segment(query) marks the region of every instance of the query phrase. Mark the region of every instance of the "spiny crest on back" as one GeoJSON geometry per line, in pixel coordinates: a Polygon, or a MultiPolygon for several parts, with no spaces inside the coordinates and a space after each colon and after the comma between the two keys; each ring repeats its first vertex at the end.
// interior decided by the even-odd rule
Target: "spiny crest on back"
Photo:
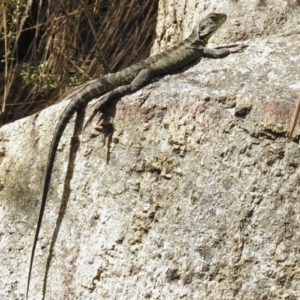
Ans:
{"type": "Polygon", "coordinates": [[[227,19],[227,15],[226,14],[218,13],[210,13],[195,26],[194,30],[197,34],[200,40],[204,41],[207,43],[209,39],[223,24],[226,20],[227,19]]]}

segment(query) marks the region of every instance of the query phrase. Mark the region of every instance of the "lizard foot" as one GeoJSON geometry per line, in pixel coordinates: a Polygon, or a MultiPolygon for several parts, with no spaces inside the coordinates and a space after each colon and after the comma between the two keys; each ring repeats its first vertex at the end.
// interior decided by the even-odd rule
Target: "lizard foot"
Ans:
{"type": "MultiPolygon", "coordinates": [[[[83,130],[85,130],[87,126],[89,126],[91,122],[99,111],[100,111],[102,106],[102,102],[98,103],[94,103],[97,104],[91,115],[90,115],[88,119],[83,127],[83,130]]],[[[100,118],[101,120],[101,117],[100,118]]]]}
{"type": "Polygon", "coordinates": [[[230,54],[231,53],[237,53],[243,51],[243,49],[248,47],[248,45],[244,44],[240,44],[242,45],[238,45],[233,48],[228,48],[230,54]]]}

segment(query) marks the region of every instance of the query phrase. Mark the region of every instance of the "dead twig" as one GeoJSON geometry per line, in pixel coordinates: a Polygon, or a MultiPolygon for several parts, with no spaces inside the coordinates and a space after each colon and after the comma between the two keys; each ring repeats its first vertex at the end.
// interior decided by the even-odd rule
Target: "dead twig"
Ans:
{"type": "Polygon", "coordinates": [[[294,112],[294,113],[291,124],[290,129],[288,136],[289,139],[291,139],[295,128],[297,123],[298,117],[300,110],[300,94],[299,94],[296,105],[294,112]]]}

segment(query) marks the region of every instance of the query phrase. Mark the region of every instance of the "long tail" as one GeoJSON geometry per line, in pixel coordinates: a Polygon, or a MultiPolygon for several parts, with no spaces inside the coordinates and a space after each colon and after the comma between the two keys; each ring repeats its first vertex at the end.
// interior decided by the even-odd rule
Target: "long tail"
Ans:
{"type": "Polygon", "coordinates": [[[36,230],[32,249],[30,263],[28,278],[27,287],[26,298],[27,300],[28,296],[30,281],[34,255],[36,247],[41,225],[47,198],[53,167],[58,146],[62,135],[69,121],[73,115],[82,104],[80,100],[75,102],[76,98],[65,109],[59,122],[56,127],[49,152],[47,166],[44,179],[42,200],[36,230]]]}
{"type": "Polygon", "coordinates": [[[29,271],[27,285],[26,299],[28,299],[28,295],[30,283],[32,269],[34,256],[38,238],[42,221],[48,193],[53,167],[58,146],[62,135],[69,121],[76,111],[78,111],[83,105],[83,104],[87,103],[94,98],[104,93],[108,86],[104,86],[101,80],[85,88],[73,99],[65,109],[55,129],[53,136],[51,145],[48,156],[48,160],[44,179],[42,199],[38,220],[31,254],[29,271]]]}

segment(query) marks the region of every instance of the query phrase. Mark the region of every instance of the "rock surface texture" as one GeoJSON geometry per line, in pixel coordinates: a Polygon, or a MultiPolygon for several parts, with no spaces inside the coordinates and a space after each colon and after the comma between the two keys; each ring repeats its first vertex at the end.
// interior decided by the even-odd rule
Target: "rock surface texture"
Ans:
{"type": "MultiPolygon", "coordinates": [[[[213,10],[229,14],[229,19],[213,40],[217,45],[247,38],[248,49],[220,60],[206,59],[179,73],[166,76],[111,106],[105,112],[105,116],[114,116],[111,124],[97,125],[97,119],[78,135],[73,133],[75,120],[80,125],[82,114],[73,120],[64,133],[56,160],[51,186],[35,258],[29,299],[52,299],[300,299],[300,150],[299,145],[300,127],[296,128],[293,142],[286,137],[296,100],[300,89],[300,12],[298,1],[201,1],[201,5],[187,3],[185,8],[178,5],[182,15],[197,9],[205,14],[213,10]],[[257,18],[254,27],[253,16],[257,18]]],[[[1,260],[0,299],[24,299],[30,255],[40,202],[43,176],[52,134],[61,113],[67,101],[0,129],[0,214],[1,218],[0,233],[1,260]]],[[[177,10],[174,1],[165,1],[161,9],[177,10]]],[[[92,113],[90,105],[86,111],[86,118],[92,113]]],[[[164,21],[175,15],[166,14],[164,21]]]]}

